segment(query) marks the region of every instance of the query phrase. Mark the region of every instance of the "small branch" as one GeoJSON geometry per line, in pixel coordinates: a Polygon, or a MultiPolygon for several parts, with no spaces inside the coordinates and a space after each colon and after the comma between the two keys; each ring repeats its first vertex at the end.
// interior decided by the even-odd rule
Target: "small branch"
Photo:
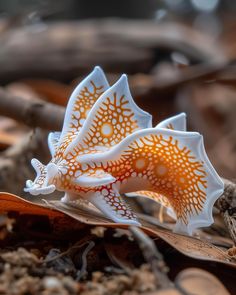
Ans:
{"type": "Polygon", "coordinates": [[[229,215],[228,210],[226,210],[223,214],[225,225],[226,225],[230,235],[234,243],[235,246],[236,244],[236,218],[232,216],[229,215]]]}
{"type": "Polygon", "coordinates": [[[152,239],[151,239],[142,231],[138,228],[133,226],[129,228],[134,237],[137,241],[143,253],[144,257],[148,263],[149,263],[154,274],[157,280],[157,284],[163,289],[164,288],[172,287],[173,283],[171,282],[166,274],[168,269],[165,263],[162,255],[157,249],[152,239]]]}
{"type": "Polygon", "coordinates": [[[223,179],[225,187],[224,188],[224,192],[222,196],[218,199],[216,203],[216,207],[222,212],[225,224],[234,243],[235,246],[236,244],[236,184],[226,179],[223,179]]]}
{"type": "Polygon", "coordinates": [[[229,180],[222,178],[222,179],[224,183],[224,192],[222,196],[218,199],[216,203],[216,207],[222,212],[224,213],[227,209],[228,210],[231,216],[234,213],[236,213],[236,184],[229,180]]]}
{"type": "Polygon", "coordinates": [[[44,102],[39,100],[37,101],[33,101],[10,95],[4,88],[0,88],[0,113],[1,115],[9,117],[27,125],[31,127],[40,127],[47,130],[60,130],[62,126],[65,110],[63,107],[49,103],[44,102]]]}
{"type": "Polygon", "coordinates": [[[86,273],[87,265],[87,255],[91,249],[95,246],[95,243],[92,241],[90,241],[88,245],[84,251],[82,255],[82,264],[81,271],[80,269],[77,273],[76,280],[78,281],[82,278],[83,278],[86,273]]]}

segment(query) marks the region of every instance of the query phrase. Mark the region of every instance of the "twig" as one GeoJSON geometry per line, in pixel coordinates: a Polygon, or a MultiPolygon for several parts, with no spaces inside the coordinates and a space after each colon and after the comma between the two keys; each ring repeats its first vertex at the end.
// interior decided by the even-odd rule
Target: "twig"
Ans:
{"type": "Polygon", "coordinates": [[[86,242],[82,244],[79,243],[79,246],[77,243],[74,245],[70,247],[65,251],[56,255],[51,258],[47,259],[45,259],[40,263],[44,263],[47,264],[60,258],[71,253],[72,250],[81,248],[82,247],[86,244],[86,242]]]}
{"type": "Polygon", "coordinates": [[[223,215],[225,224],[234,243],[235,246],[236,244],[236,184],[226,179],[223,179],[224,183],[224,192],[222,196],[218,199],[216,203],[216,207],[220,210],[223,215]]]}
{"type": "Polygon", "coordinates": [[[7,83],[13,79],[19,79],[31,77],[42,77],[67,80],[72,80],[79,74],[89,72],[96,62],[110,71],[133,72],[149,72],[154,65],[157,51],[165,49],[169,52],[181,52],[191,61],[206,64],[211,67],[213,63],[220,63],[225,60],[224,52],[220,48],[219,44],[215,45],[215,41],[207,36],[178,23],[160,23],[157,25],[156,21],[114,19],[102,20],[96,19],[96,20],[48,24],[46,30],[41,30],[38,35],[35,31],[35,24],[33,27],[12,29],[6,33],[1,37],[0,66],[1,70],[0,75],[1,82],[7,83]],[[79,39],[79,43],[74,41],[79,39]]]}
{"type": "Polygon", "coordinates": [[[216,203],[216,207],[222,212],[224,212],[228,209],[231,216],[234,213],[236,213],[236,184],[229,180],[222,178],[222,179],[224,183],[224,192],[222,196],[218,199],[216,203]]]}
{"type": "Polygon", "coordinates": [[[223,215],[225,224],[226,225],[230,235],[234,244],[235,246],[236,244],[236,218],[234,216],[230,216],[228,210],[226,210],[223,215]]]}
{"type": "Polygon", "coordinates": [[[42,101],[38,100],[37,101],[33,101],[14,96],[10,94],[2,88],[0,88],[0,114],[14,119],[27,125],[31,127],[40,127],[47,130],[59,130],[61,129],[65,111],[64,107],[63,107],[42,101]]]}
{"type": "Polygon", "coordinates": [[[84,251],[82,255],[82,264],[81,271],[80,269],[77,273],[76,280],[78,281],[85,275],[87,267],[87,255],[90,250],[95,246],[95,243],[92,241],[90,241],[88,245],[84,251]]]}
{"type": "Polygon", "coordinates": [[[143,252],[144,257],[148,263],[149,263],[154,274],[157,280],[157,284],[162,288],[166,288],[174,286],[172,282],[171,282],[166,274],[168,269],[165,263],[162,255],[157,249],[153,241],[142,231],[138,228],[133,226],[129,228],[134,237],[138,242],[140,247],[143,252]]]}
{"type": "Polygon", "coordinates": [[[91,235],[89,235],[87,236],[74,244],[65,251],[53,257],[48,259],[44,259],[42,262],[42,263],[46,263],[46,264],[62,257],[69,254],[72,254],[74,250],[78,250],[77,249],[82,247],[88,243],[92,242],[90,240],[93,236],[91,235]]]}

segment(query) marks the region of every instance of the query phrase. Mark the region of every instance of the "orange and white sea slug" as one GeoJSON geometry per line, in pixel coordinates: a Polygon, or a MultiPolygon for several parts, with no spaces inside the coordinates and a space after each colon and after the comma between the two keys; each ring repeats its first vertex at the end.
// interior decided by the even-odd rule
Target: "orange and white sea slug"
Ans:
{"type": "Polygon", "coordinates": [[[48,137],[49,148],[53,159],[46,165],[41,164],[38,160],[32,158],[32,164],[37,173],[35,181],[27,180],[25,191],[35,195],[52,193],[55,189],[66,192],[61,201],[67,202],[72,200],[81,199],[88,201],[98,208],[109,218],[115,222],[140,225],[135,215],[125,203],[121,194],[128,194],[125,196],[139,195],[149,198],[160,203],[174,211],[176,218],[175,231],[191,234],[194,229],[199,227],[208,226],[213,222],[212,211],[213,204],[223,191],[223,183],[211,164],[205,152],[202,137],[198,132],[186,132],[186,117],[184,113],[168,119],[153,127],[151,122],[152,117],[137,106],[131,97],[126,75],[122,75],[114,85],[110,87],[101,68],[95,67],[94,71],[81,82],[71,95],[66,111],[62,132],[50,133],[48,137]]]}

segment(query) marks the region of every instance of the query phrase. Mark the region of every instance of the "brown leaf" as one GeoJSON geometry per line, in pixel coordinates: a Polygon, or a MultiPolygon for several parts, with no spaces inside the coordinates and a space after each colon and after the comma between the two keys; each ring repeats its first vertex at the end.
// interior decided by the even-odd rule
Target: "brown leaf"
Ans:
{"type": "Polygon", "coordinates": [[[33,214],[38,215],[46,215],[50,217],[64,216],[63,215],[63,214],[55,210],[53,210],[42,205],[39,205],[28,201],[18,196],[8,193],[4,192],[0,192],[0,212],[8,212],[15,211],[21,213],[33,214]]]}
{"type": "MultiPolygon", "coordinates": [[[[219,248],[207,242],[191,237],[177,234],[165,229],[161,229],[141,219],[140,220],[142,224],[142,229],[150,236],[154,237],[158,237],[162,239],[174,248],[185,255],[197,259],[213,261],[223,263],[229,265],[236,266],[236,265],[233,261],[228,254],[219,248]]],[[[59,201],[50,201],[50,205],[54,208],[79,221],[83,223],[95,225],[100,226],[118,228],[128,228],[128,226],[123,224],[114,223],[110,221],[101,214],[97,209],[83,205],[83,207],[72,207],[65,204],[59,201]]]]}
{"type": "Polygon", "coordinates": [[[204,270],[195,268],[190,268],[185,270],[184,270],[178,275],[176,279],[176,283],[184,290],[187,294],[202,295],[230,295],[230,294],[226,289],[224,286],[215,276],[204,270]]]}
{"type": "MultiPolygon", "coordinates": [[[[16,211],[22,213],[45,215],[52,217],[60,216],[63,217],[68,216],[75,220],[85,224],[115,228],[121,228],[126,229],[130,226],[124,224],[114,223],[105,217],[94,207],[87,205],[70,205],[57,201],[50,201],[43,205],[30,202],[12,194],[4,193],[0,193],[0,212],[16,211]]],[[[161,228],[145,221],[140,218],[143,231],[151,237],[160,238],[170,245],[178,251],[187,256],[197,259],[208,261],[213,261],[236,267],[236,264],[228,254],[219,248],[207,242],[192,237],[180,235],[172,232],[169,230],[161,228]]]]}
{"type": "Polygon", "coordinates": [[[157,228],[152,230],[149,227],[144,229],[149,232],[151,231],[165,241],[174,248],[183,254],[187,256],[191,257],[195,259],[206,260],[212,261],[221,262],[225,264],[232,265],[236,266],[236,264],[232,262],[230,257],[224,251],[217,247],[207,242],[188,236],[181,235],[162,229],[157,228]]]}

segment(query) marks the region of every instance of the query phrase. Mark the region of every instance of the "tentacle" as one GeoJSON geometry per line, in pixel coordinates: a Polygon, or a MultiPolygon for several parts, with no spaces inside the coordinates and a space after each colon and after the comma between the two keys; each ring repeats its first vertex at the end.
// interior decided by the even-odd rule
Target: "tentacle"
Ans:
{"type": "Polygon", "coordinates": [[[33,183],[31,180],[27,180],[26,183],[26,188],[23,190],[26,192],[32,192],[34,187],[41,188],[45,185],[47,177],[47,170],[45,165],[44,165],[38,160],[34,158],[31,161],[31,163],[36,172],[36,177],[33,183]]]}
{"type": "Polygon", "coordinates": [[[119,81],[107,90],[98,100],[93,107],[88,117],[79,134],[79,135],[67,149],[65,152],[75,154],[81,154],[85,153],[85,150],[98,149],[102,147],[107,147],[109,148],[119,143],[123,139],[137,130],[149,127],[151,126],[151,115],[140,109],[134,102],[129,89],[126,75],[122,75],[119,81]]]}
{"type": "Polygon", "coordinates": [[[45,194],[49,194],[55,191],[56,188],[55,185],[50,182],[50,181],[56,174],[58,170],[56,165],[52,163],[50,163],[46,166],[41,163],[41,162],[34,158],[34,159],[31,160],[31,163],[35,170],[37,175],[34,181],[28,180],[26,182],[26,188],[24,188],[24,191],[29,193],[33,195],[45,194]]]}

